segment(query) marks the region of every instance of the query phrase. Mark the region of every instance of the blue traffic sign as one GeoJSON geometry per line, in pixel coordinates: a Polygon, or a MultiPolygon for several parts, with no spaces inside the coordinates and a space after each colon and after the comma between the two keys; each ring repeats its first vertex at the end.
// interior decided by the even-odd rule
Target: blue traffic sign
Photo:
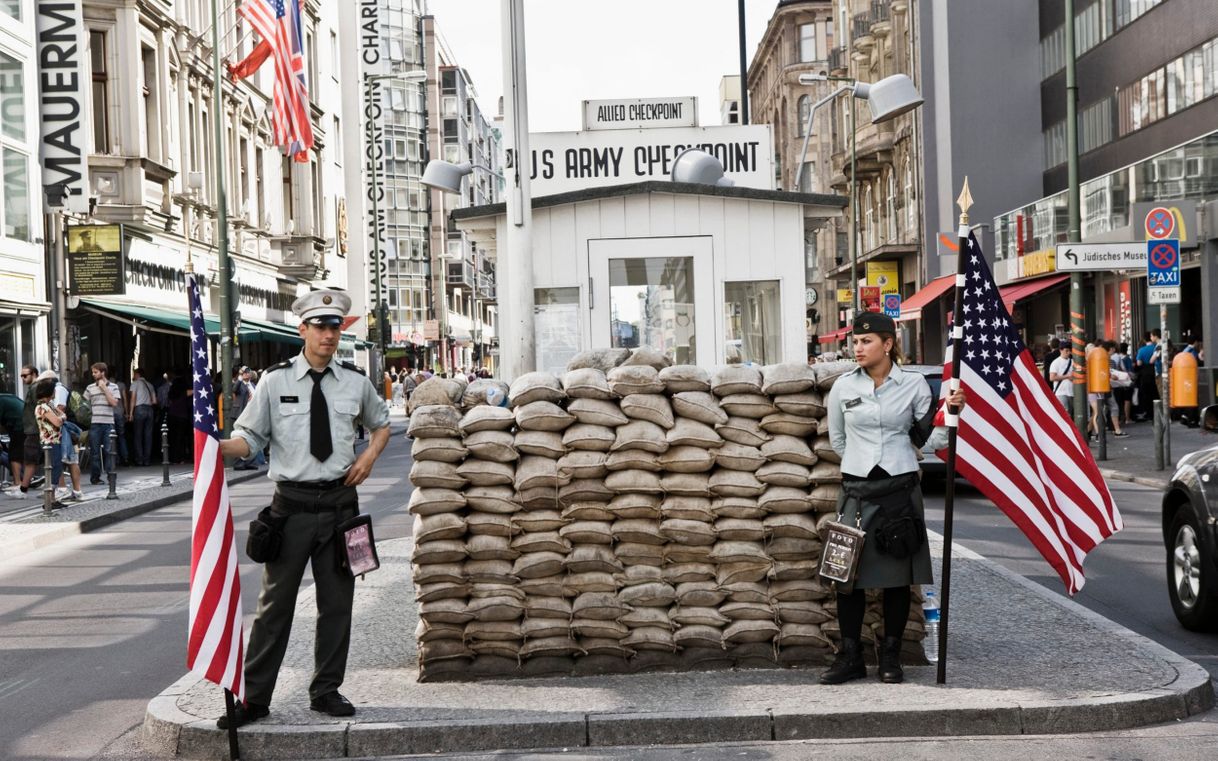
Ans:
{"type": "Polygon", "coordinates": [[[1147,240],[1147,268],[1148,286],[1152,288],[1159,287],[1177,287],[1181,285],[1180,264],[1180,251],[1178,239],[1147,240]]]}
{"type": "Polygon", "coordinates": [[[883,295],[883,311],[886,316],[896,319],[900,317],[901,309],[901,298],[899,294],[893,293],[883,295]]]}

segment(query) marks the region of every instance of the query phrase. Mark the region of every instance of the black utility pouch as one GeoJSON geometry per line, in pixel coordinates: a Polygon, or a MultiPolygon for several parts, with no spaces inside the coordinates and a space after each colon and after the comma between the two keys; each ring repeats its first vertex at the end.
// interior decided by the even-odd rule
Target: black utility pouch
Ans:
{"type": "Polygon", "coordinates": [[[284,528],[288,516],[274,515],[271,505],[262,509],[255,520],[250,522],[249,530],[246,547],[247,556],[256,563],[262,563],[271,562],[277,559],[282,548],[284,528]]]}
{"type": "Polygon", "coordinates": [[[918,552],[925,540],[925,524],[917,514],[909,493],[899,492],[878,497],[871,500],[881,508],[875,518],[870,532],[877,548],[880,552],[896,559],[906,559],[918,552]]]}

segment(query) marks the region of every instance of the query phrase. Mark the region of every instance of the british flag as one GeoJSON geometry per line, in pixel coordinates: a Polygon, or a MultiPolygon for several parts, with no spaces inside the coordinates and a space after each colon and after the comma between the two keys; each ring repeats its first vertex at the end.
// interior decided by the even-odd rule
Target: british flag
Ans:
{"type": "Polygon", "coordinates": [[[189,629],[187,665],[192,672],[231,691],[239,701],[244,697],[242,606],[234,530],[223,460],[220,454],[215,400],[208,362],[208,343],[197,279],[194,273],[187,273],[191,331],[191,362],[193,378],[194,476],[190,586],[189,629]]]}
{"type": "Polygon", "coordinates": [[[262,38],[262,42],[246,60],[229,69],[235,79],[251,74],[267,55],[267,46],[275,68],[275,79],[273,95],[272,122],[275,142],[297,161],[308,162],[308,151],[314,143],[309,113],[309,98],[304,63],[301,3],[282,0],[244,0],[237,11],[249,22],[262,38]]]}

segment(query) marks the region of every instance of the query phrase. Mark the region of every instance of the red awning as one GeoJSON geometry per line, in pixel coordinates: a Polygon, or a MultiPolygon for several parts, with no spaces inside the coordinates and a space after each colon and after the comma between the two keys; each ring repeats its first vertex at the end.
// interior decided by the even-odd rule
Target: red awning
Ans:
{"type": "Polygon", "coordinates": [[[921,309],[939,298],[953,286],[955,281],[955,274],[941,277],[933,280],[902,303],[899,321],[921,319],[921,309]]]}
{"type": "Polygon", "coordinates": [[[1059,284],[1070,278],[1070,274],[1059,274],[1034,280],[1021,282],[999,288],[999,293],[1009,314],[1017,301],[1024,299],[1059,284]]]}
{"type": "Polygon", "coordinates": [[[830,333],[821,335],[819,336],[818,341],[822,344],[835,343],[843,338],[850,333],[852,327],[848,326],[836,330],[830,333]]]}

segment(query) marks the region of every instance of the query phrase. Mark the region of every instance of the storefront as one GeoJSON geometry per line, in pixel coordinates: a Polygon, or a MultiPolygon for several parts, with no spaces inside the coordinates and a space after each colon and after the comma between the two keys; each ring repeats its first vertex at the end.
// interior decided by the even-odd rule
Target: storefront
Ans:
{"type": "MultiPolygon", "coordinates": [[[[533,199],[534,328],[538,370],[562,371],[568,360],[581,350],[606,347],[651,347],[676,362],[710,366],[732,362],[806,362],[804,238],[805,222],[839,216],[846,200],[837,196],[653,181],[555,194],[533,199]]],[[[457,210],[452,214],[457,226],[490,251],[506,236],[505,206],[498,204],[457,210]]],[[[511,272],[499,269],[499,289],[512,288],[511,272]]],[[[500,323],[513,318],[500,311],[500,323]]]]}

